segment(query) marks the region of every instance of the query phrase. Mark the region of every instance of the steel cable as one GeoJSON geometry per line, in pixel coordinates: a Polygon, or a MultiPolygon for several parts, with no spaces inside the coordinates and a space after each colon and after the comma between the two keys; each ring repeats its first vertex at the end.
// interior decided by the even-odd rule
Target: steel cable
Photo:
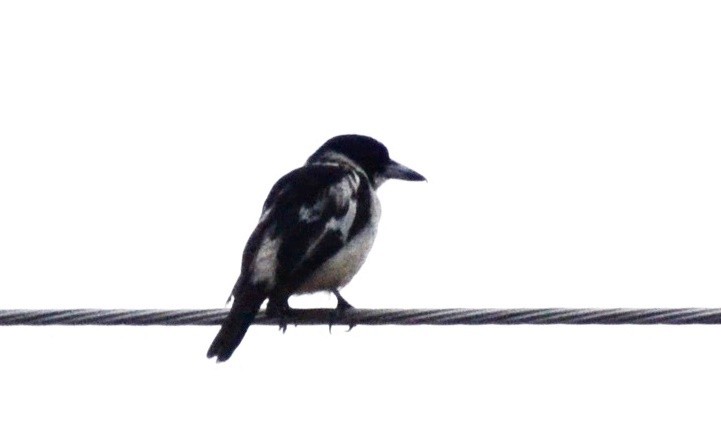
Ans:
{"type": "MultiPolygon", "coordinates": [[[[482,325],[486,324],[505,325],[548,325],[552,324],[581,325],[595,324],[600,325],[645,325],[656,324],[675,325],[698,324],[721,324],[721,309],[709,308],[658,308],[640,309],[626,308],[604,309],[540,308],[533,309],[351,309],[340,315],[329,309],[297,309],[283,321],[289,325],[327,325],[330,321],[337,325],[482,325]]],[[[54,325],[72,326],[77,325],[121,325],[144,326],[156,325],[171,326],[198,325],[216,325],[221,323],[227,314],[228,309],[168,310],[93,309],[30,310],[0,310],[0,326],[22,325],[27,326],[54,325]]],[[[278,325],[280,321],[261,312],[253,323],[263,325],[278,325]]]]}

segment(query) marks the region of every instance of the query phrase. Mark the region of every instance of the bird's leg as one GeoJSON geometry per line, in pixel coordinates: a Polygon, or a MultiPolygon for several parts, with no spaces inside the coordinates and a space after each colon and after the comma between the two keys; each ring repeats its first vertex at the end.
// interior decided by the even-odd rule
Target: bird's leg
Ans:
{"type": "Polygon", "coordinates": [[[351,304],[342,297],[339,292],[338,289],[333,289],[332,291],[335,296],[336,296],[337,300],[337,305],[336,310],[344,311],[351,308],[354,308],[351,304]]]}
{"type": "MultiPolygon", "coordinates": [[[[335,321],[343,316],[346,310],[354,308],[352,305],[341,296],[337,288],[330,291],[337,297],[337,306],[334,311],[330,312],[329,328],[329,332],[330,332],[335,321]]],[[[350,323],[348,331],[350,331],[356,324],[350,323]]]]}
{"type": "Polygon", "coordinates": [[[269,317],[278,318],[279,320],[279,329],[284,333],[286,332],[288,323],[286,319],[294,315],[294,310],[290,307],[288,303],[287,298],[270,298],[267,305],[266,309],[266,313],[269,317]]]}

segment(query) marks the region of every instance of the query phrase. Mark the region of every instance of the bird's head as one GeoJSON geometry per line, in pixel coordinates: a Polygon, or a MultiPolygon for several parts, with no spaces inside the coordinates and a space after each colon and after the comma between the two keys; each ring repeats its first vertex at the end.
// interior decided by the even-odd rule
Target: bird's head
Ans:
{"type": "Polygon", "coordinates": [[[371,137],[359,135],[341,135],[332,138],[326,142],[308,159],[307,163],[318,163],[327,162],[350,166],[364,171],[376,189],[387,179],[396,179],[412,181],[426,181],[425,177],[413,170],[391,159],[387,149],[384,145],[371,137]]]}

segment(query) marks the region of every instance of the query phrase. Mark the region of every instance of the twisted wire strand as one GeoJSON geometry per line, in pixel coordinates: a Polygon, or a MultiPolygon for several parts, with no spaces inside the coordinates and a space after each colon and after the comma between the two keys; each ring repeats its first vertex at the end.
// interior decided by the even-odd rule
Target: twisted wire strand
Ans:
{"type": "MultiPolygon", "coordinates": [[[[283,321],[290,325],[326,325],[331,322],[337,325],[516,325],[524,324],[545,325],[557,324],[574,325],[646,325],[655,324],[676,325],[699,324],[721,324],[721,309],[711,308],[658,308],[640,309],[626,308],[604,309],[540,308],[536,309],[351,309],[339,315],[331,309],[297,309],[283,321]]],[[[192,325],[200,326],[220,324],[228,313],[227,309],[172,310],[88,309],[33,310],[0,310],[0,326],[22,325],[27,326],[56,325],[70,326],[79,325],[185,326],[192,325]]],[[[280,320],[260,312],[254,323],[261,325],[278,325],[280,320]]]]}

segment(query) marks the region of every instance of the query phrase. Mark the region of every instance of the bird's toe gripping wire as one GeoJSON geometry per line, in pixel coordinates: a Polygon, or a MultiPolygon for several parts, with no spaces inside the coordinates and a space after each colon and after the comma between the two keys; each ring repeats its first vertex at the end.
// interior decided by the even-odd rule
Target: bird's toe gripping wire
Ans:
{"type": "Polygon", "coordinates": [[[266,310],[266,314],[270,317],[277,318],[279,330],[285,333],[287,329],[288,325],[288,320],[293,319],[296,315],[295,310],[290,307],[286,301],[281,304],[271,300],[268,304],[266,310]]]}
{"type": "MultiPolygon", "coordinates": [[[[337,298],[337,306],[334,310],[330,312],[329,317],[329,333],[332,333],[332,327],[335,322],[339,319],[343,318],[347,310],[355,308],[351,304],[342,297],[337,289],[332,290],[332,292],[337,298]]],[[[352,330],[356,323],[348,323],[348,331],[352,330]]]]}

